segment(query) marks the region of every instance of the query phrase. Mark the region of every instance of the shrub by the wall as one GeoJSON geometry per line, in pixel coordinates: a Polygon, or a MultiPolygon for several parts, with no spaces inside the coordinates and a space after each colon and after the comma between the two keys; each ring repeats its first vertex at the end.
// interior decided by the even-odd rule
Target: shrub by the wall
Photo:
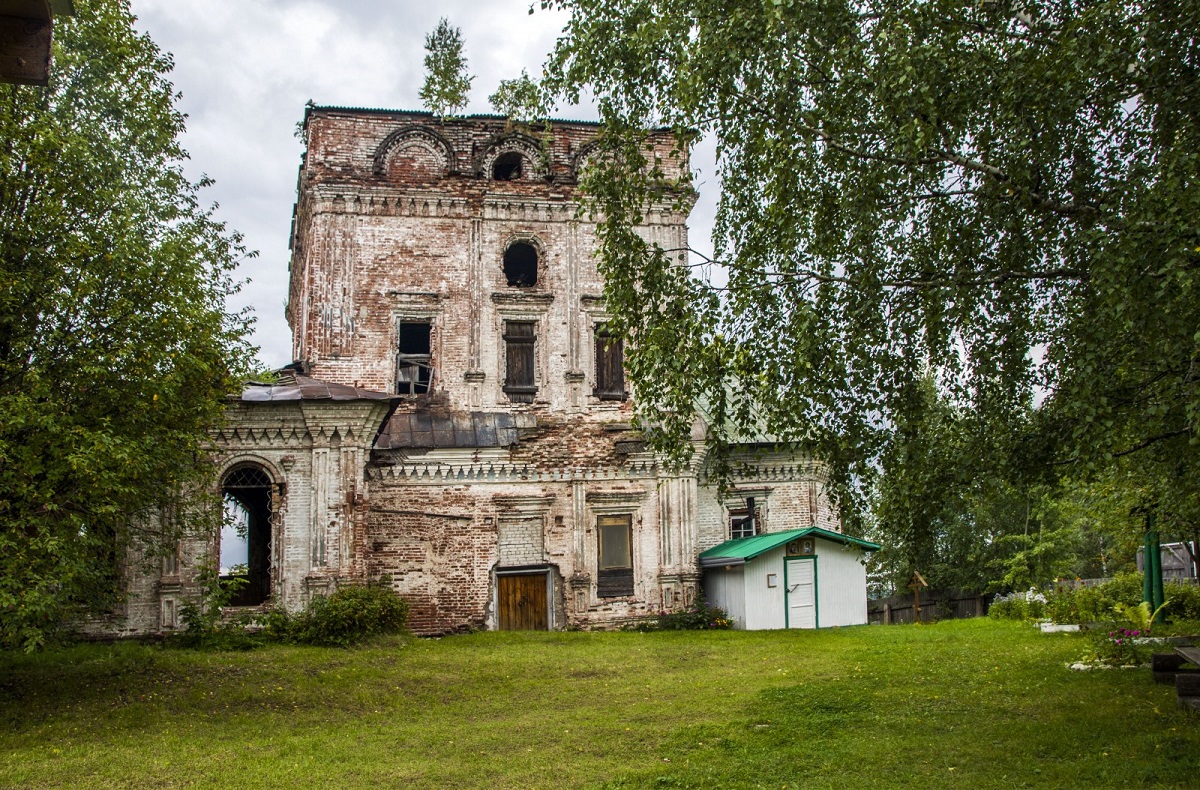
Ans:
{"type": "Polygon", "coordinates": [[[375,636],[401,632],[407,623],[408,604],[390,588],[381,586],[343,587],[328,597],[316,598],[304,612],[293,616],[278,610],[268,616],[265,626],[266,636],[286,642],[311,645],[348,647],[375,636]]]}
{"type": "Polygon", "coordinates": [[[731,630],[734,624],[727,612],[719,607],[709,605],[701,599],[689,607],[678,611],[663,612],[654,617],[639,621],[631,630],[646,632],[668,630],[731,630]]]}

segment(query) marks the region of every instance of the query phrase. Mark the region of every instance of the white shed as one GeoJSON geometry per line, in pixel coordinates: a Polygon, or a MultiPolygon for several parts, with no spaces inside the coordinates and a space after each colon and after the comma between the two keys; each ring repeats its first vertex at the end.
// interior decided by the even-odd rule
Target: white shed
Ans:
{"type": "Polygon", "coordinates": [[[793,628],[813,628],[867,624],[865,553],[880,549],[878,544],[814,527],[729,540],[699,555],[707,603],[725,609],[738,629],[753,630],[793,628]]]}

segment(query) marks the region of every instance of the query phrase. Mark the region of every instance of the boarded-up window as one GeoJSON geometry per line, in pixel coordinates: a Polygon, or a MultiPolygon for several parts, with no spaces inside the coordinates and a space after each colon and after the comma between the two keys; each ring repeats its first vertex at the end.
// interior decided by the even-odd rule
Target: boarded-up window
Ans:
{"type": "Polygon", "coordinates": [[[534,376],[535,344],[535,322],[507,321],[503,338],[505,342],[506,354],[506,375],[503,389],[511,401],[521,403],[532,403],[537,390],[534,376]]]}
{"type": "Polygon", "coordinates": [[[617,597],[634,595],[634,582],[631,546],[632,542],[631,527],[632,519],[629,514],[600,516],[597,521],[598,543],[598,560],[597,593],[598,597],[617,597]]]}
{"type": "Polygon", "coordinates": [[[606,325],[599,325],[595,333],[595,385],[594,396],[606,400],[625,400],[626,396],[623,366],[623,346],[621,338],[610,332],[606,325]]]}
{"type": "Polygon", "coordinates": [[[399,323],[397,365],[397,394],[423,394],[429,391],[432,374],[431,359],[430,326],[428,322],[403,322],[399,323]]]}

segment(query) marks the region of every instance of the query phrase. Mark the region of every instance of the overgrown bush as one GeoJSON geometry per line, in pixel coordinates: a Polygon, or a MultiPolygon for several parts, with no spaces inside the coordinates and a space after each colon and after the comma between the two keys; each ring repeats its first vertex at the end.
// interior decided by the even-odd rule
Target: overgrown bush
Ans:
{"type": "Polygon", "coordinates": [[[218,650],[246,650],[257,646],[258,640],[246,631],[247,618],[226,619],[224,610],[248,581],[243,578],[221,580],[218,569],[213,565],[200,565],[197,577],[200,593],[198,598],[184,602],[180,611],[181,618],[185,626],[184,632],[173,638],[175,644],[182,647],[218,650]]]}
{"type": "MultiPolygon", "coordinates": [[[[1045,594],[1045,606],[1042,614],[1025,613],[1026,620],[1044,616],[1058,623],[1075,623],[1110,622],[1120,618],[1119,609],[1129,606],[1138,606],[1142,597],[1142,576],[1138,572],[1119,575],[1104,583],[1088,587],[1079,587],[1063,584],[1045,594]]],[[[1011,607],[1001,609],[1002,618],[1011,607]]]]}
{"type": "Polygon", "coordinates": [[[1070,586],[1061,585],[1046,594],[1047,599],[1045,617],[1056,623],[1070,623],[1079,624],[1112,619],[1115,601],[1108,596],[1101,587],[1086,587],[1074,588],[1070,586]]]}
{"type": "Polygon", "coordinates": [[[1094,588],[1103,592],[1104,596],[1115,604],[1118,603],[1136,607],[1143,599],[1143,575],[1137,572],[1117,574],[1113,579],[1094,588]]]}
{"type": "Polygon", "coordinates": [[[375,636],[401,632],[407,623],[408,603],[390,588],[382,585],[344,587],[327,597],[316,598],[304,612],[293,615],[281,610],[272,611],[266,618],[264,633],[269,638],[295,644],[348,647],[375,636]]]}
{"type": "MultiPolygon", "coordinates": [[[[1034,591],[1014,593],[996,598],[989,611],[990,615],[999,619],[1032,619],[1048,618],[1058,623],[1123,623],[1128,619],[1124,613],[1130,608],[1140,606],[1143,593],[1143,576],[1139,573],[1125,573],[1101,584],[1088,587],[1074,587],[1063,583],[1043,595],[1034,591]]],[[[1159,625],[1169,622],[1188,628],[1183,624],[1200,622],[1200,586],[1176,583],[1166,585],[1164,591],[1167,604],[1155,621],[1159,625]]]]}
{"type": "Polygon", "coordinates": [[[1007,595],[997,596],[990,605],[988,615],[995,619],[1006,619],[1023,620],[1040,619],[1045,616],[1047,597],[1032,589],[1026,592],[1014,592],[1007,595]]]}
{"type": "Polygon", "coordinates": [[[1200,586],[1188,584],[1171,584],[1165,586],[1164,593],[1167,604],[1163,614],[1172,621],[1200,621],[1200,586]]]}
{"type": "Polygon", "coordinates": [[[731,630],[734,624],[727,612],[719,607],[709,605],[701,598],[688,608],[671,612],[662,612],[655,617],[640,621],[631,629],[644,632],[671,630],[731,630]]]}

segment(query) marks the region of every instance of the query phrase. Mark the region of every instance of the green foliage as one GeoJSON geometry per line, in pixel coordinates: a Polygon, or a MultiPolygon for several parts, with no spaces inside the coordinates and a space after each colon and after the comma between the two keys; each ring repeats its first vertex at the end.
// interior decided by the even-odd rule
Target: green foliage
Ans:
{"type": "Polygon", "coordinates": [[[76,16],[55,19],[53,70],[48,88],[0,85],[0,412],[0,646],[36,649],[71,617],[109,612],[123,594],[119,566],[131,547],[149,562],[173,548],[183,532],[214,528],[212,512],[188,510],[181,492],[207,484],[210,469],[204,446],[206,429],[221,420],[222,398],[248,368],[247,316],[226,313],[227,298],[238,289],[232,278],[238,259],[247,255],[239,235],[225,228],[199,200],[201,186],[184,178],[179,137],[185,127],[168,74],[172,60],[134,27],[127,0],[78,0],[76,16]]]}
{"type": "Polygon", "coordinates": [[[251,649],[259,643],[246,629],[250,619],[243,617],[228,619],[222,610],[230,605],[240,591],[249,581],[244,578],[221,579],[219,568],[209,562],[200,566],[197,572],[198,595],[182,604],[180,614],[186,630],[172,639],[174,644],[181,647],[212,650],[234,650],[251,649]]]}
{"type": "Polygon", "coordinates": [[[451,26],[447,18],[443,17],[433,31],[426,35],[425,44],[426,53],[425,60],[426,76],[419,95],[426,108],[439,117],[455,114],[466,106],[473,77],[467,71],[467,61],[463,52],[464,44],[460,28],[451,26]]]}
{"type": "MultiPolygon", "coordinates": [[[[542,0],[572,15],[548,68],[548,82],[569,100],[593,89],[607,127],[603,177],[585,183],[597,214],[607,305],[630,342],[626,360],[655,449],[686,457],[694,403],[714,403],[709,452],[722,451],[732,425],[758,424],[777,436],[811,447],[833,466],[832,483],[851,507],[873,473],[904,408],[905,388],[926,374],[972,421],[963,439],[1013,484],[1112,474],[1177,529],[1200,520],[1200,381],[1194,374],[1200,287],[1200,117],[1195,113],[1194,32],[1200,24],[1198,3],[1125,4],[1032,0],[1020,4],[909,0],[810,3],[677,0],[542,0]],[[699,134],[715,139],[722,192],[715,221],[715,277],[689,277],[676,256],[633,233],[648,203],[671,203],[640,144],[649,128],[674,128],[686,143],[699,134]]],[[[693,182],[685,175],[673,194],[688,194],[693,182]]]]}
{"type": "Polygon", "coordinates": [[[526,123],[546,119],[550,112],[549,99],[542,87],[527,74],[523,68],[520,77],[510,80],[501,80],[496,92],[489,96],[489,100],[495,112],[506,117],[511,121],[526,123]]]}
{"type": "Polygon", "coordinates": [[[1001,620],[1020,620],[1025,621],[1042,619],[1046,614],[1047,601],[1044,595],[1031,591],[1027,593],[1011,593],[1007,595],[997,596],[990,605],[988,613],[991,618],[1001,620]]]}
{"type": "Polygon", "coordinates": [[[997,597],[988,612],[998,619],[1038,619],[1044,616],[1054,622],[1084,624],[1106,622],[1118,623],[1122,626],[1147,631],[1153,626],[1161,628],[1164,622],[1184,624],[1200,620],[1200,587],[1191,584],[1173,583],[1165,586],[1166,601],[1157,611],[1151,612],[1149,605],[1142,600],[1142,575],[1138,573],[1125,573],[1099,585],[1077,587],[1070,584],[1060,584],[1044,594],[1018,593],[997,597]],[[1027,599],[1039,596],[1044,599],[1044,606],[1026,603],[1027,599]]]}
{"type": "MultiPolygon", "coordinates": [[[[1125,613],[1136,609],[1141,603],[1142,588],[1141,573],[1120,574],[1111,580],[1098,585],[1077,587],[1067,584],[1059,585],[1047,594],[1046,616],[1057,623],[1069,623],[1084,624],[1122,620],[1133,627],[1138,627],[1137,623],[1127,618],[1125,613]]],[[[1149,625],[1144,623],[1139,626],[1145,629],[1149,625]]]]}
{"type": "Polygon", "coordinates": [[[971,437],[978,429],[976,416],[952,404],[927,375],[901,389],[902,397],[881,457],[881,473],[873,489],[871,537],[884,547],[872,557],[872,573],[886,589],[903,589],[917,570],[936,588],[987,590],[1042,588],[1060,578],[1093,578],[1133,564],[1137,518],[1130,517],[1131,500],[1111,481],[1054,485],[1027,480],[1010,481],[997,471],[1005,463],[994,448],[979,448],[971,437]]]}
{"type": "Polygon", "coordinates": [[[1150,603],[1143,601],[1135,606],[1124,604],[1117,604],[1115,609],[1121,620],[1128,624],[1141,633],[1148,634],[1167,604],[1160,605],[1157,609],[1151,611],[1150,603]]]}
{"type": "Polygon", "coordinates": [[[630,629],[641,632],[699,630],[729,630],[733,628],[733,621],[724,609],[710,605],[701,598],[687,608],[669,612],[665,611],[652,618],[640,621],[630,629]]]}
{"type": "Polygon", "coordinates": [[[280,610],[271,611],[265,622],[264,636],[289,643],[325,646],[348,647],[377,636],[397,633],[403,630],[407,622],[408,604],[389,587],[378,585],[360,587],[342,587],[329,596],[315,598],[304,612],[294,616],[280,610]]]}
{"type": "Polygon", "coordinates": [[[1095,588],[1115,604],[1122,604],[1128,606],[1135,606],[1141,602],[1143,593],[1143,575],[1138,572],[1122,573],[1095,588]]]}
{"type": "Polygon", "coordinates": [[[1164,589],[1165,599],[1165,607],[1164,614],[1171,622],[1184,621],[1200,621],[1200,586],[1192,584],[1167,584],[1164,589]]]}
{"type": "Polygon", "coordinates": [[[1055,623],[1072,624],[1083,624],[1107,621],[1111,619],[1118,600],[1114,600],[1105,586],[1080,587],[1076,588],[1064,586],[1048,595],[1046,616],[1055,623]]]}
{"type": "Polygon", "coordinates": [[[1090,661],[1113,666],[1138,666],[1148,663],[1154,648],[1151,643],[1146,642],[1146,638],[1149,634],[1148,630],[1136,628],[1120,627],[1109,630],[1098,629],[1091,632],[1091,650],[1085,658],[1090,661]]]}

